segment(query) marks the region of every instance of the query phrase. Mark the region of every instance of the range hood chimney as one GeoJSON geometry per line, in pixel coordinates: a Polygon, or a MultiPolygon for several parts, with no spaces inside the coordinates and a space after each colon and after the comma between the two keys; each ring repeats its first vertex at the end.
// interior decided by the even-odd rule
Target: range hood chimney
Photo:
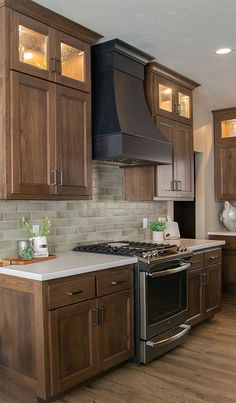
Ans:
{"type": "Polygon", "coordinates": [[[157,164],[172,164],[172,146],[156,126],[148,109],[144,93],[144,66],[153,59],[153,57],[118,39],[115,39],[107,42],[92,46],[92,72],[93,88],[92,92],[93,100],[93,126],[92,130],[93,134],[93,159],[103,160],[117,162],[132,166],[148,164],[152,165],[157,164]]]}

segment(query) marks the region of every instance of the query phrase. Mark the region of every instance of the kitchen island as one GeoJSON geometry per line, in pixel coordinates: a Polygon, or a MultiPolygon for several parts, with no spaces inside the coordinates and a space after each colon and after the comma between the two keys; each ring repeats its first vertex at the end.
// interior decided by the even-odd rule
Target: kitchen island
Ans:
{"type": "MultiPolygon", "coordinates": [[[[137,257],[116,256],[76,252],[59,253],[55,260],[21,266],[1,267],[0,284],[0,300],[1,304],[0,323],[1,328],[0,369],[0,387],[6,392],[26,402],[36,402],[49,399],[130,359],[134,354],[133,313],[133,264],[137,262],[137,257]]],[[[179,243],[194,251],[195,260],[201,254],[205,263],[207,258],[218,256],[218,263],[206,266],[211,269],[217,267],[219,279],[220,267],[220,247],[225,241],[193,240],[179,239],[179,243]]],[[[207,280],[208,272],[205,265],[201,270],[201,279],[207,280]]],[[[206,298],[206,290],[212,293],[212,288],[202,284],[201,289],[206,298]]],[[[197,291],[196,283],[191,281],[190,290],[197,291]]],[[[219,308],[219,304],[209,311],[212,316],[219,308]]],[[[193,266],[194,275],[198,270],[193,266]]],[[[177,240],[167,241],[176,244],[177,240]]],[[[217,273],[214,269],[208,273],[217,273]]],[[[219,289],[220,283],[214,283],[219,289]]],[[[200,264],[195,261],[193,265],[200,264]]]]}

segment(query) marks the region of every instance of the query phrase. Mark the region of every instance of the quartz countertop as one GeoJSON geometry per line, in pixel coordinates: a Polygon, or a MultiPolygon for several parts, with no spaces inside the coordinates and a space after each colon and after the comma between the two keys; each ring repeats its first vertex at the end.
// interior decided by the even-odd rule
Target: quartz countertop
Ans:
{"type": "MultiPolygon", "coordinates": [[[[68,251],[70,252],[59,252],[56,259],[25,265],[14,265],[2,267],[0,269],[0,273],[13,276],[35,280],[42,281],[65,277],[78,274],[86,273],[94,271],[118,267],[129,264],[133,264],[137,262],[137,257],[129,257],[110,255],[91,253],[68,251]]],[[[225,245],[225,241],[217,240],[187,239],[181,238],[174,240],[165,240],[164,243],[182,245],[193,251],[225,245]]],[[[146,240],[146,242],[150,242],[150,240],[146,240]]]]}
{"type": "Polygon", "coordinates": [[[24,265],[13,265],[2,267],[0,269],[0,273],[18,277],[41,281],[65,277],[78,274],[117,267],[129,264],[133,264],[137,262],[137,257],[128,257],[109,255],[90,253],[76,252],[70,251],[68,252],[59,252],[56,259],[24,265]]]}

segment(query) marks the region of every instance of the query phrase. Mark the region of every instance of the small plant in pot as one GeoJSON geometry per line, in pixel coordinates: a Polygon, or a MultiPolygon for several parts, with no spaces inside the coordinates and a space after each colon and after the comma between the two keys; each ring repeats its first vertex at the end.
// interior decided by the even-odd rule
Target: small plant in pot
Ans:
{"type": "Polygon", "coordinates": [[[162,242],[164,238],[164,231],[166,228],[166,224],[164,221],[156,220],[158,221],[154,221],[150,223],[149,222],[149,227],[153,232],[153,241],[160,242],[162,242]]]}
{"type": "Polygon", "coordinates": [[[46,237],[50,232],[51,223],[47,216],[44,218],[41,226],[29,224],[25,217],[22,217],[19,221],[20,227],[21,225],[30,237],[29,239],[34,252],[33,257],[46,257],[49,255],[48,250],[47,239],[46,237]]]}

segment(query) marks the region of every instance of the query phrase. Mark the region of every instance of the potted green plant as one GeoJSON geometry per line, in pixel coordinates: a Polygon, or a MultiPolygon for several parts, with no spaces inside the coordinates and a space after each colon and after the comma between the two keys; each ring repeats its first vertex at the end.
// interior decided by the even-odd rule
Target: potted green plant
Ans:
{"type": "Polygon", "coordinates": [[[46,257],[49,255],[47,241],[47,236],[50,232],[51,223],[47,216],[44,218],[41,226],[37,225],[33,225],[29,224],[29,223],[25,217],[21,217],[19,221],[19,225],[22,226],[27,233],[30,237],[29,239],[34,252],[33,257],[46,257]]]}
{"type": "Polygon", "coordinates": [[[166,223],[163,221],[157,220],[149,223],[149,227],[152,231],[153,237],[153,241],[158,242],[162,242],[164,238],[164,231],[166,228],[166,223]]]}

